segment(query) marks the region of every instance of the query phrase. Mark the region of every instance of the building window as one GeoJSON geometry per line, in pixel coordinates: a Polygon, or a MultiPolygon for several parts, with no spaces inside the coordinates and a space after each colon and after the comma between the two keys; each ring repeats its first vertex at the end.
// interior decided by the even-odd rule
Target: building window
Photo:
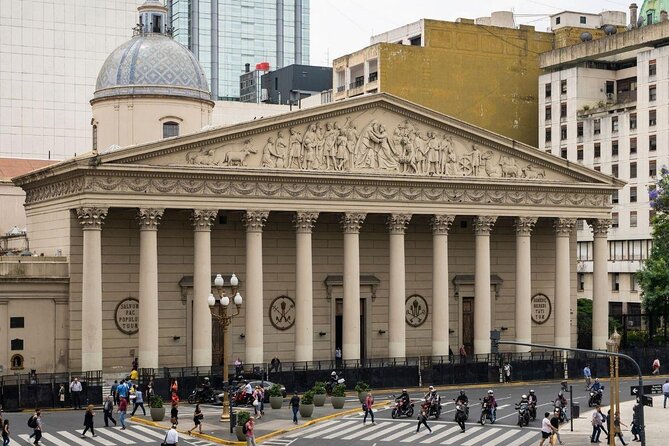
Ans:
{"type": "Polygon", "coordinates": [[[592,260],[592,246],[593,242],[577,242],[577,261],[587,261],[592,260]]]}
{"type": "Polygon", "coordinates": [[[551,97],[552,89],[551,83],[547,83],[546,85],[545,83],[545,96],[546,98],[550,98],[551,97]]]}
{"type": "Polygon", "coordinates": [[[656,60],[654,59],[650,60],[649,60],[648,66],[649,70],[649,76],[655,76],[657,71],[656,60]]]}
{"type": "Polygon", "coordinates": [[[632,162],[631,164],[630,162],[630,178],[633,179],[637,178],[637,164],[636,162],[632,162]]]}
{"type": "Polygon", "coordinates": [[[612,226],[613,228],[617,228],[619,225],[619,213],[617,212],[613,212],[612,215],[612,226]]]}
{"type": "Polygon", "coordinates": [[[92,149],[94,152],[98,150],[98,131],[97,126],[95,123],[92,127],[92,149]]]}
{"type": "Polygon", "coordinates": [[[630,138],[630,154],[636,154],[637,152],[637,138],[630,138]]]}
{"type": "Polygon", "coordinates": [[[619,176],[619,168],[618,164],[612,164],[612,176],[616,178],[620,177],[619,176]]]}
{"type": "Polygon", "coordinates": [[[411,46],[421,46],[422,42],[422,40],[421,35],[418,35],[409,39],[409,41],[411,46]]]}
{"type": "Polygon", "coordinates": [[[561,103],[560,108],[560,117],[562,118],[566,118],[567,116],[567,104],[565,103],[561,103]]]}
{"type": "Polygon", "coordinates": [[[561,131],[560,136],[561,136],[561,140],[566,140],[567,138],[567,127],[566,125],[562,125],[561,127],[561,131]]]}
{"type": "Polygon", "coordinates": [[[567,159],[568,155],[568,152],[566,147],[562,147],[564,148],[561,148],[561,157],[565,159],[567,159]]]}
{"type": "Polygon", "coordinates": [[[561,85],[560,83],[561,90],[561,94],[566,94],[567,92],[567,80],[561,80],[561,85]]]}
{"type": "Polygon", "coordinates": [[[580,24],[585,24],[587,23],[587,19],[586,16],[580,16],[580,24]]]}
{"type": "Polygon", "coordinates": [[[177,136],[179,135],[179,124],[175,122],[171,121],[163,123],[163,138],[167,138],[177,136]]]}
{"type": "Polygon", "coordinates": [[[10,364],[10,366],[12,370],[20,370],[24,368],[24,360],[23,356],[19,354],[16,354],[11,357],[10,364]]]}
{"type": "Polygon", "coordinates": [[[24,317],[10,317],[10,328],[24,328],[24,317]]]}
{"type": "Polygon", "coordinates": [[[11,340],[11,350],[15,351],[18,350],[23,350],[24,348],[24,343],[23,339],[19,339],[17,338],[11,340]]]}
{"type": "Polygon", "coordinates": [[[655,101],[657,97],[657,89],[656,85],[652,85],[650,86],[649,87],[649,101],[655,101]]]}
{"type": "Polygon", "coordinates": [[[552,135],[551,128],[546,128],[545,131],[545,142],[551,142],[552,135]]]}
{"type": "Polygon", "coordinates": [[[601,132],[601,123],[600,119],[595,119],[593,122],[593,131],[594,135],[599,135],[601,132]]]}
{"type": "Polygon", "coordinates": [[[650,209],[649,212],[649,222],[652,224],[655,217],[656,213],[655,209],[650,209]]]}
{"type": "Polygon", "coordinates": [[[635,113],[631,113],[630,116],[629,128],[632,129],[636,129],[637,127],[637,114],[635,113]]]}
{"type": "Polygon", "coordinates": [[[578,291],[584,291],[584,287],[585,275],[584,273],[579,273],[577,274],[578,286],[578,291]]]}
{"type": "Polygon", "coordinates": [[[618,192],[617,190],[612,193],[612,204],[618,204],[619,202],[619,190],[618,192]]]}
{"type": "Polygon", "coordinates": [[[631,211],[630,214],[630,227],[632,228],[636,228],[637,226],[637,211],[631,211]]]}
{"type": "Polygon", "coordinates": [[[649,126],[655,126],[657,121],[656,114],[657,114],[656,110],[649,110],[649,126]]]}
{"type": "Polygon", "coordinates": [[[620,277],[619,273],[613,273],[612,276],[612,291],[614,291],[616,292],[620,290],[620,277]]]}
{"type": "Polygon", "coordinates": [[[584,153],[583,146],[577,146],[577,161],[583,161],[584,157],[584,153]]]}
{"type": "Polygon", "coordinates": [[[561,17],[556,17],[555,22],[556,25],[559,25],[561,20],[561,17]]]}
{"type": "Polygon", "coordinates": [[[552,109],[550,105],[547,105],[545,109],[545,121],[549,122],[552,118],[552,109]]]}
{"type": "Polygon", "coordinates": [[[619,145],[618,140],[613,140],[612,143],[611,149],[611,153],[613,157],[617,157],[619,153],[619,145]]]}
{"type": "Polygon", "coordinates": [[[649,176],[653,178],[656,176],[657,172],[656,164],[657,164],[656,160],[650,160],[649,163],[649,176]]]}
{"type": "Polygon", "coordinates": [[[594,143],[594,158],[600,158],[601,154],[601,144],[599,143],[594,143]]]}
{"type": "Polygon", "coordinates": [[[577,125],[577,136],[578,138],[582,138],[584,134],[584,127],[583,122],[578,122],[577,125]]]}
{"type": "Polygon", "coordinates": [[[611,128],[612,132],[618,132],[619,127],[619,123],[618,118],[619,117],[615,116],[613,117],[611,122],[612,124],[611,128]]]}
{"type": "Polygon", "coordinates": [[[602,171],[601,170],[601,166],[597,165],[595,167],[594,165],[594,170],[598,172],[602,171]]]}
{"type": "Polygon", "coordinates": [[[638,286],[635,273],[631,273],[630,276],[630,291],[634,292],[638,291],[638,286]]]}
{"type": "Polygon", "coordinates": [[[583,231],[585,226],[584,224],[584,220],[582,219],[578,219],[576,225],[578,231],[583,231]]]}
{"type": "Polygon", "coordinates": [[[649,151],[656,151],[657,147],[657,135],[649,135],[649,151]]]}
{"type": "Polygon", "coordinates": [[[637,201],[637,188],[636,186],[632,186],[631,188],[630,186],[630,203],[636,203],[637,201]]]}

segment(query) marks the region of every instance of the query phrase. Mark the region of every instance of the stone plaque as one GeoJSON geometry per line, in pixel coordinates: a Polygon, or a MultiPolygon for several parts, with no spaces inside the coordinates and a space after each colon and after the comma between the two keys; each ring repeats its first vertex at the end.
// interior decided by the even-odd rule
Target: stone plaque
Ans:
{"type": "Polygon", "coordinates": [[[428,305],[425,299],[419,295],[415,294],[408,297],[405,304],[405,315],[406,323],[412,327],[419,327],[426,321],[428,314],[428,305]]]}
{"type": "Polygon", "coordinates": [[[139,303],[137,299],[131,298],[126,298],[120,302],[116,307],[115,314],[115,322],[118,329],[125,334],[130,335],[137,333],[139,330],[139,303]]]}
{"type": "Polygon", "coordinates": [[[280,296],[275,298],[270,305],[269,312],[270,323],[277,329],[282,331],[291,328],[295,322],[295,314],[296,312],[295,303],[292,298],[285,296],[280,296]]]}
{"type": "Polygon", "coordinates": [[[552,312],[552,308],[551,303],[549,299],[546,295],[542,294],[537,294],[532,297],[531,302],[532,314],[531,319],[537,324],[543,324],[548,321],[550,317],[552,312]]]}

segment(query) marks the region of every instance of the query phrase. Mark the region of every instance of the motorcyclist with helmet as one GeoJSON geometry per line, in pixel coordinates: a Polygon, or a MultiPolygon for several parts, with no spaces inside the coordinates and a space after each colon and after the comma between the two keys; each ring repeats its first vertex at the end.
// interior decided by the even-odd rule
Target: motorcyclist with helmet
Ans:
{"type": "Polygon", "coordinates": [[[603,387],[599,380],[599,378],[595,378],[595,380],[593,384],[591,385],[590,390],[594,392],[598,392],[599,390],[603,389],[603,387]]]}
{"type": "Polygon", "coordinates": [[[425,402],[427,407],[427,414],[428,418],[432,413],[435,413],[438,419],[440,412],[440,398],[436,390],[433,386],[429,386],[428,393],[424,397],[425,402]]]}
{"type": "Polygon", "coordinates": [[[495,399],[493,390],[488,390],[487,395],[483,399],[482,403],[487,410],[489,411],[489,415],[492,423],[496,420],[496,413],[497,403],[495,399]]]}
{"type": "Polygon", "coordinates": [[[530,406],[529,401],[527,395],[523,394],[519,403],[516,404],[516,409],[523,418],[522,423],[519,422],[519,424],[522,428],[522,424],[528,425],[529,423],[530,414],[529,410],[530,406]]]}
{"type": "MultiPolygon", "coordinates": [[[[465,419],[468,419],[469,415],[468,397],[467,396],[465,392],[465,390],[460,390],[460,392],[456,399],[455,398],[455,402],[456,408],[458,405],[462,405],[465,415],[465,419]]],[[[457,411],[456,414],[457,416],[457,411]]]]}
{"type": "Polygon", "coordinates": [[[560,409],[566,423],[569,419],[567,412],[568,403],[564,395],[563,391],[559,391],[557,399],[555,401],[555,407],[560,409]]]}
{"type": "Polygon", "coordinates": [[[534,390],[530,388],[529,394],[527,398],[529,406],[530,415],[533,420],[537,419],[536,418],[536,408],[538,401],[537,397],[534,390]]]}
{"type": "Polygon", "coordinates": [[[395,400],[399,401],[403,410],[407,408],[409,406],[410,402],[410,397],[408,393],[407,389],[403,389],[401,395],[395,400]]]}

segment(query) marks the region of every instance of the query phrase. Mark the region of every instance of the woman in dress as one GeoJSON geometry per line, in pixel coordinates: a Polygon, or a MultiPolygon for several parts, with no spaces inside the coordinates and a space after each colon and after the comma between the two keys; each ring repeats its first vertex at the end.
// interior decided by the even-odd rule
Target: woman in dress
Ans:
{"type": "Polygon", "coordinates": [[[192,431],[196,429],[196,427],[201,435],[202,431],[202,424],[203,415],[201,410],[199,404],[196,404],[196,405],[193,417],[194,426],[189,431],[188,429],[188,434],[191,435],[192,431]]]}

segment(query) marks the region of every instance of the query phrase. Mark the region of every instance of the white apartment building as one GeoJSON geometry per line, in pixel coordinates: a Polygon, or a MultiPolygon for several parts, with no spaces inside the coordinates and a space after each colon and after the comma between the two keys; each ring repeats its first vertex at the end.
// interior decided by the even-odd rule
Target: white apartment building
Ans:
{"type": "MultiPolygon", "coordinates": [[[[539,149],[624,180],[628,183],[620,192],[611,196],[614,206],[608,240],[609,257],[608,261],[610,316],[640,314],[640,292],[634,276],[650,252],[651,244],[650,220],[653,210],[649,207],[648,189],[653,186],[657,173],[669,160],[669,41],[669,22],[665,21],[581,44],[558,49],[542,55],[540,64],[544,74],[539,77],[539,149]]],[[[584,220],[578,224],[578,297],[592,297],[593,250],[591,229],[584,220]]],[[[639,324],[639,318],[631,317],[626,320],[629,327],[639,324]]]]}

